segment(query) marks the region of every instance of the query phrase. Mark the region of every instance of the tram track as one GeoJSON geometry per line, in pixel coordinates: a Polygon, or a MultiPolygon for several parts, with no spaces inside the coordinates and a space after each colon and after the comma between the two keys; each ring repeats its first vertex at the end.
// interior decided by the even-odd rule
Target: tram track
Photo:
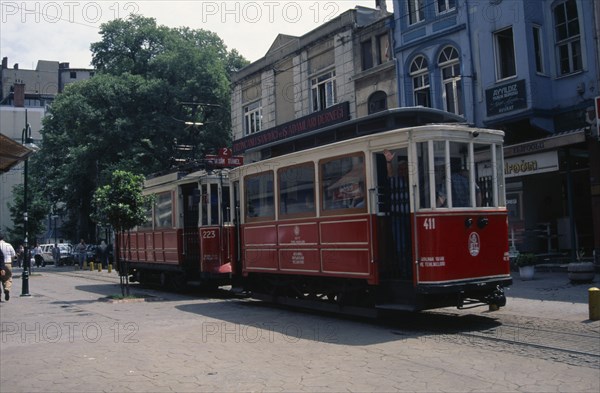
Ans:
{"type": "Polygon", "coordinates": [[[520,325],[502,324],[501,326],[479,331],[471,331],[457,334],[468,339],[480,339],[540,349],[544,350],[557,351],[570,354],[587,356],[600,361],[600,336],[598,335],[551,330],[535,327],[528,327],[520,325]]]}

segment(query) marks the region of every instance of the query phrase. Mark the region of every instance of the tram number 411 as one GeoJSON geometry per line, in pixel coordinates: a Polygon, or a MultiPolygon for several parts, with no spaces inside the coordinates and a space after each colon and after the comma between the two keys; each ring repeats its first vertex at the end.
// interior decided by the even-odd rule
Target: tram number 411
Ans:
{"type": "Polygon", "coordinates": [[[435,218],[431,217],[429,218],[425,218],[424,223],[423,221],[423,226],[425,229],[426,230],[434,230],[436,227],[436,223],[435,218]]]}

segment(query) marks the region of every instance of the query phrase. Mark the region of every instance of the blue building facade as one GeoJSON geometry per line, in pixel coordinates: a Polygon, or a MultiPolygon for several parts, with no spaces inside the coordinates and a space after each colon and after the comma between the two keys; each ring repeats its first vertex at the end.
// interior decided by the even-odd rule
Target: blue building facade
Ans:
{"type": "Polygon", "coordinates": [[[505,165],[507,199],[510,214],[511,244],[521,251],[532,251],[544,256],[563,256],[571,258],[581,249],[589,257],[600,251],[600,167],[597,160],[600,153],[598,139],[594,135],[594,98],[599,95],[600,82],[598,31],[599,3],[588,0],[394,0],[394,52],[397,63],[399,106],[421,105],[441,109],[461,115],[470,123],[480,126],[502,129],[506,132],[505,165]]]}

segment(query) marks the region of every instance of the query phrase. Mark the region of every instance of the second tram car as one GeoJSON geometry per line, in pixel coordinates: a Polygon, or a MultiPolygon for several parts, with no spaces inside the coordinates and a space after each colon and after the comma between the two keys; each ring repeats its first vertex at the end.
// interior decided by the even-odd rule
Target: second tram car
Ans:
{"type": "Polygon", "coordinates": [[[505,205],[502,145],[504,132],[456,124],[434,124],[395,129],[333,143],[256,162],[233,169],[230,173],[232,200],[236,213],[231,225],[237,225],[239,269],[244,287],[256,297],[289,304],[308,302],[325,309],[363,307],[386,309],[419,310],[450,306],[463,307],[480,304],[503,306],[506,300],[502,289],[511,284],[508,253],[507,212],[505,205]]]}
{"type": "Polygon", "coordinates": [[[179,288],[190,285],[209,287],[214,287],[230,283],[234,258],[234,228],[225,226],[223,222],[230,221],[228,169],[217,169],[211,170],[202,169],[191,172],[175,172],[146,179],[143,194],[155,196],[152,208],[148,210],[146,223],[123,235],[121,241],[122,259],[127,262],[122,265],[133,281],[146,282],[155,281],[166,287],[179,288]]]}

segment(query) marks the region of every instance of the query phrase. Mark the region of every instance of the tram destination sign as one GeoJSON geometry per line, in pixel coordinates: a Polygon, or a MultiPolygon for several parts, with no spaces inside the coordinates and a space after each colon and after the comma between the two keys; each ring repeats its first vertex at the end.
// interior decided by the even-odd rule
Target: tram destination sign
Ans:
{"type": "Polygon", "coordinates": [[[293,137],[328,126],[340,123],[349,119],[349,102],[344,102],[323,110],[280,125],[239,139],[233,142],[233,154],[239,154],[249,149],[256,148],[268,144],[281,141],[293,137]]]}
{"type": "Polygon", "coordinates": [[[506,84],[489,89],[486,90],[486,100],[487,116],[493,116],[509,112],[527,107],[526,90],[525,80],[520,80],[512,83],[506,84]]]}

